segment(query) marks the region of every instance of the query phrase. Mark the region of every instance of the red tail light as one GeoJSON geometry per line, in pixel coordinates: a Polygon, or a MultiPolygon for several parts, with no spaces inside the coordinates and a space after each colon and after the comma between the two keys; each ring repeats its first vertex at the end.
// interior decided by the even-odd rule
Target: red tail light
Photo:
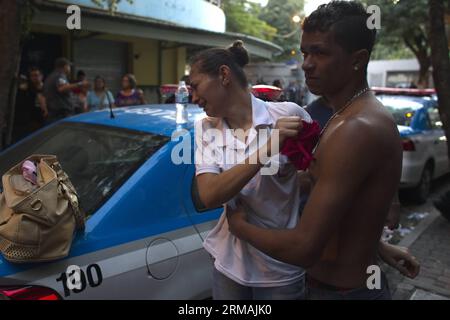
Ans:
{"type": "Polygon", "coordinates": [[[414,151],[416,150],[415,145],[413,141],[409,139],[404,139],[402,142],[403,150],[406,151],[414,151]]]}
{"type": "Polygon", "coordinates": [[[0,300],[3,298],[7,300],[45,300],[49,301],[62,300],[58,293],[51,289],[43,287],[33,286],[29,286],[27,287],[20,287],[8,288],[4,289],[0,288],[0,300]]]}

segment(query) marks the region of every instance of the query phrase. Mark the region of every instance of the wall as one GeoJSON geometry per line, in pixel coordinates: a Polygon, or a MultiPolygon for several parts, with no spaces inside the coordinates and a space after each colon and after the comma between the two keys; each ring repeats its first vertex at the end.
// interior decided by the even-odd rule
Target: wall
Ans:
{"type": "Polygon", "coordinates": [[[271,85],[274,80],[282,80],[284,87],[288,86],[290,82],[297,82],[303,85],[304,79],[303,72],[297,72],[298,70],[296,66],[289,66],[283,63],[253,63],[246,66],[245,71],[250,83],[254,85],[259,80],[263,79],[266,84],[271,85]]]}
{"type": "MultiPolygon", "coordinates": [[[[150,19],[154,19],[168,23],[205,30],[223,33],[226,29],[226,20],[225,15],[221,8],[206,1],[202,0],[136,0],[131,4],[124,0],[119,3],[117,12],[121,13],[150,19]]],[[[92,8],[99,9],[100,7],[93,3],[92,0],[49,0],[55,2],[71,4],[92,8]]],[[[106,4],[103,9],[107,9],[106,4]]]]}
{"type": "MultiPolygon", "coordinates": [[[[134,37],[127,37],[108,34],[96,36],[95,38],[128,43],[129,47],[129,54],[128,61],[124,62],[128,71],[134,73],[138,81],[139,87],[145,91],[148,102],[155,103],[159,102],[159,96],[158,92],[160,84],[176,84],[181,79],[185,72],[186,62],[186,48],[175,43],[167,44],[173,48],[159,50],[161,41],[134,37]]],[[[69,35],[66,29],[39,25],[33,25],[32,31],[37,33],[62,35],[63,45],[62,51],[64,56],[71,58],[71,43],[69,35]]],[[[86,36],[90,34],[85,32],[78,35],[80,36],[86,36]]]]}
{"type": "Polygon", "coordinates": [[[403,60],[375,60],[370,62],[368,68],[368,80],[370,86],[379,86],[384,87],[388,84],[387,81],[389,75],[398,75],[405,74],[404,79],[415,79],[415,73],[418,78],[419,66],[419,62],[415,59],[407,59],[403,60]]]}
{"type": "Polygon", "coordinates": [[[132,63],[131,69],[135,75],[141,85],[150,86],[154,86],[159,84],[159,52],[158,41],[154,40],[140,39],[133,39],[131,42],[131,48],[132,52],[131,57],[132,63]]]}
{"type": "Polygon", "coordinates": [[[186,63],[186,51],[185,47],[177,47],[173,48],[166,48],[162,50],[162,84],[177,84],[182,77],[184,76],[186,63]]]}

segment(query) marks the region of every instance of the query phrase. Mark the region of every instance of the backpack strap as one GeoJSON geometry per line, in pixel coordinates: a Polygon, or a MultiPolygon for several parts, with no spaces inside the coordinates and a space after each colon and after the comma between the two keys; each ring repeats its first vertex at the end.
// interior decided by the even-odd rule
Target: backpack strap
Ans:
{"type": "Polygon", "coordinates": [[[75,189],[71,183],[67,174],[63,171],[61,166],[58,161],[54,161],[50,166],[56,172],[61,192],[63,195],[69,202],[72,208],[76,223],[77,230],[84,230],[85,226],[85,216],[80,207],[79,201],[79,197],[75,189]]]}

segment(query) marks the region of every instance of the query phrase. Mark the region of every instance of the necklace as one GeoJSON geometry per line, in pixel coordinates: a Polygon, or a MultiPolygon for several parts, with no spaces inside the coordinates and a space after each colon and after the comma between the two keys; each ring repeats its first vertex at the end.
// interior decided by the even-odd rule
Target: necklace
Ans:
{"type": "Polygon", "coordinates": [[[322,136],[323,136],[326,131],[328,127],[335,118],[341,114],[352,105],[354,101],[369,91],[370,91],[370,87],[367,87],[356,93],[353,97],[350,98],[343,108],[334,113],[332,117],[328,120],[321,132],[316,146],[313,151],[313,155],[315,153],[320,144],[322,136]]]}

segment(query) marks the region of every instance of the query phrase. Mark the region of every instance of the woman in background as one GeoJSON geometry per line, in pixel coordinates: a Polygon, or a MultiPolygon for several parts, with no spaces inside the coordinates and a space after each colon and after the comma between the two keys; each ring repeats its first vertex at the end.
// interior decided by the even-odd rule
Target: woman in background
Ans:
{"type": "Polygon", "coordinates": [[[89,91],[87,98],[88,110],[90,111],[94,111],[106,109],[110,107],[115,108],[115,100],[112,93],[106,89],[106,84],[105,79],[100,76],[97,76],[94,81],[94,90],[89,91]]]}
{"type": "Polygon", "coordinates": [[[143,91],[137,88],[137,82],[135,76],[131,74],[126,74],[122,79],[122,90],[117,94],[116,99],[116,103],[117,107],[122,107],[142,105],[146,104],[144,97],[143,91]]]}

